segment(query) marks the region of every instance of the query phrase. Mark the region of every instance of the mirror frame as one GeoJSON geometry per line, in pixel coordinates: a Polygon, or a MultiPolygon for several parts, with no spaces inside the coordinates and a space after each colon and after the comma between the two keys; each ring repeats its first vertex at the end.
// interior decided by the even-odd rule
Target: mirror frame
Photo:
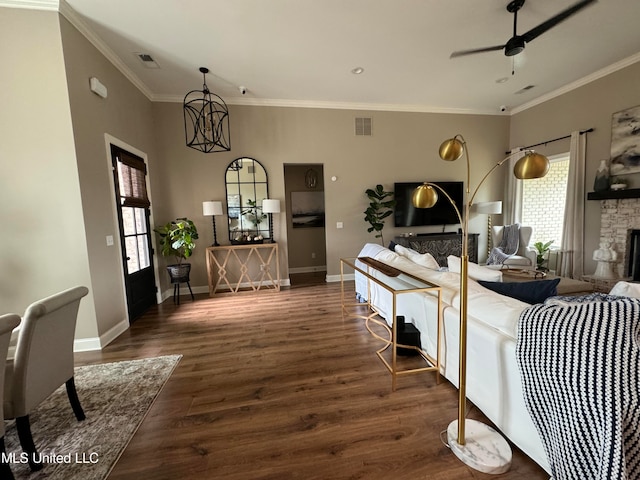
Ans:
{"type": "Polygon", "coordinates": [[[262,164],[254,158],[246,157],[239,157],[232,161],[228,166],[225,172],[225,189],[227,209],[229,241],[233,244],[260,243],[265,239],[270,238],[269,215],[262,212],[262,200],[269,198],[268,185],[268,176],[266,170],[262,164]]]}

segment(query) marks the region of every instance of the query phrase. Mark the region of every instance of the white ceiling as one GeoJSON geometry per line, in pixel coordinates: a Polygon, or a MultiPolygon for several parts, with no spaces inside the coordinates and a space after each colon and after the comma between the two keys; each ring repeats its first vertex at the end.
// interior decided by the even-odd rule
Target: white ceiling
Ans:
{"type": "MultiPolygon", "coordinates": [[[[508,58],[500,51],[449,59],[452,51],[503,44],[512,36],[513,15],[506,10],[507,0],[80,0],[61,0],[60,10],[98,46],[151,100],[181,102],[187,91],[203,87],[199,66],[209,67],[208,87],[223,97],[227,103],[445,112],[497,113],[501,104],[516,112],[640,59],[640,0],[599,0],[528,44],[522,54],[508,58]],[[161,68],[146,69],[133,52],[149,53],[161,68]],[[355,66],[365,68],[361,76],[350,73],[355,66]],[[536,86],[524,93],[515,93],[529,85],[536,86]],[[248,88],[244,96],[239,93],[239,85],[248,88]]],[[[518,14],[518,34],[526,31],[572,5],[578,0],[528,0],[518,14]]],[[[30,4],[57,4],[57,0],[26,0],[30,4]]],[[[7,0],[14,4],[25,0],[7,0]]]]}

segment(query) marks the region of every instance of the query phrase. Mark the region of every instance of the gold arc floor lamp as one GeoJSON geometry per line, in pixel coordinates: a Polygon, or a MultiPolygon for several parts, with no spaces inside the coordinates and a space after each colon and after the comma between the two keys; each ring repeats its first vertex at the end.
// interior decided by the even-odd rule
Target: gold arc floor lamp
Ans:
{"type": "MultiPolygon", "coordinates": [[[[447,161],[455,161],[465,154],[467,166],[467,177],[464,210],[461,214],[451,197],[440,187],[434,183],[426,182],[414,190],[412,201],[416,208],[432,208],[438,200],[438,190],[446,197],[455,210],[462,228],[462,244],[460,276],[459,339],[459,389],[458,418],[449,424],[447,432],[449,446],[453,452],[462,462],[479,471],[495,474],[505,473],[509,468],[511,461],[511,450],[505,439],[491,427],[475,420],[466,420],[466,371],[467,337],[468,231],[469,215],[476,194],[490,174],[513,156],[522,153],[517,152],[508,156],[493,166],[482,178],[472,192],[470,186],[470,164],[467,144],[462,135],[458,135],[442,143],[439,150],[440,157],[447,161]]],[[[532,179],[544,177],[549,169],[549,162],[546,157],[531,150],[527,150],[514,167],[514,175],[519,179],[532,179]]]]}

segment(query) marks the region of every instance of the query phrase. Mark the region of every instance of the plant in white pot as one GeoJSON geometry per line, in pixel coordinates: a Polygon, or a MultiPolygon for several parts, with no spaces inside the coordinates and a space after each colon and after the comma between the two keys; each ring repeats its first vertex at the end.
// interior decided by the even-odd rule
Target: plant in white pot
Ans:
{"type": "Polygon", "coordinates": [[[172,283],[188,282],[191,264],[182,262],[191,256],[196,245],[194,241],[198,238],[198,234],[197,229],[192,221],[186,218],[179,218],[154,229],[160,240],[161,254],[166,257],[174,256],[176,260],[176,264],[168,265],[167,267],[172,283]]]}

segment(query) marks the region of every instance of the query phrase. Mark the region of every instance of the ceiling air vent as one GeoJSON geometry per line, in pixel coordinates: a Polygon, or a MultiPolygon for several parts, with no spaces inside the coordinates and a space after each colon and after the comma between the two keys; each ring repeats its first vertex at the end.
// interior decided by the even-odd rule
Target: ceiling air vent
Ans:
{"type": "Polygon", "coordinates": [[[160,68],[158,64],[157,64],[150,54],[145,53],[133,52],[136,56],[146,68],[154,69],[158,69],[160,68]]]}
{"type": "Polygon", "coordinates": [[[524,93],[529,90],[535,88],[535,86],[533,85],[528,85],[519,90],[514,93],[516,94],[520,94],[524,93]]]}
{"type": "Polygon", "coordinates": [[[372,136],[372,118],[368,117],[355,117],[355,136],[372,136]]]}

